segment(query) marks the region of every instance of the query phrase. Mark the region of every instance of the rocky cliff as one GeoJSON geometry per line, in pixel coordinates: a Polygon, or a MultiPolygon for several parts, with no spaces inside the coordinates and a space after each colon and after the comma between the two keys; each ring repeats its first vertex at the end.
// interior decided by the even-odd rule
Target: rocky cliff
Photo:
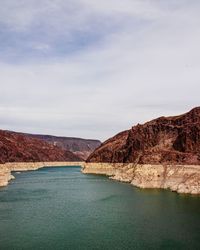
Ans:
{"type": "Polygon", "coordinates": [[[122,132],[103,143],[101,147],[100,147],[91,154],[87,160],[87,162],[101,162],[124,163],[154,164],[200,164],[200,106],[183,115],[172,117],[161,117],[141,125],[139,124],[126,131],[122,132]]]}
{"type": "Polygon", "coordinates": [[[80,158],[71,152],[63,149],[55,145],[50,144],[42,140],[34,138],[21,134],[13,132],[0,130],[0,163],[13,162],[42,162],[47,161],[45,162],[64,161],[80,161],[80,158]]]}
{"type": "Polygon", "coordinates": [[[128,182],[136,186],[143,188],[167,188],[182,193],[200,194],[200,106],[185,114],[173,117],[161,117],[141,125],[139,124],[126,131],[120,133],[105,142],[90,155],[83,169],[83,173],[105,174],[116,180],[128,182]]]}

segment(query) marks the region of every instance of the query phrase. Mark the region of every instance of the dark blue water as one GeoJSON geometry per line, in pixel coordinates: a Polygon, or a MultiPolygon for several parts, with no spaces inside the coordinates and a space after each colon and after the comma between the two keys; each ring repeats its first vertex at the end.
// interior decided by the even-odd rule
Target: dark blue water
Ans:
{"type": "Polygon", "coordinates": [[[19,174],[15,173],[16,179],[8,186],[0,190],[0,250],[46,249],[50,250],[71,249],[103,249],[200,249],[200,197],[176,194],[169,191],[155,190],[142,190],[135,188],[130,185],[112,181],[105,177],[89,175],[83,175],[78,167],[47,168],[36,171],[26,172],[19,174]]]}

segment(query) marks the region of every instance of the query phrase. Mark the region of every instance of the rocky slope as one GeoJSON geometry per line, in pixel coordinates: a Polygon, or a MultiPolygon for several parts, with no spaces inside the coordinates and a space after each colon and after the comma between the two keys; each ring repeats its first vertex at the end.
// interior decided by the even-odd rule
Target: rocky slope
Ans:
{"type": "Polygon", "coordinates": [[[34,138],[21,134],[13,132],[0,130],[0,163],[11,162],[42,162],[47,161],[45,162],[64,161],[77,161],[81,160],[80,158],[71,152],[63,149],[59,147],[48,143],[42,140],[34,138]]]}
{"type": "Polygon", "coordinates": [[[196,164],[200,164],[200,106],[183,115],[172,117],[161,117],[141,125],[139,124],[126,131],[122,132],[103,143],[101,147],[94,151],[87,160],[87,162],[102,162],[125,163],[155,164],[196,164]]]}
{"type": "Polygon", "coordinates": [[[89,155],[98,147],[102,144],[101,143],[99,140],[86,139],[69,137],[61,137],[49,135],[37,135],[31,134],[19,133],[19,134],[42,140],[55,146],[55,145],[63,149],[64,150],[70,151],[72,152],[79,157],[84,160],[86,160],[89,155]]]}
{"type": "Polygon", "coordinates": [[[185,114],[173,117],[161,117],[141,125],[139,124],[126,131],[122,132],[105,142],[90,155],[83,169],[84,173],[108,174],[113,179],[132,183],[134,185],[143,188],[167,188],[182,193],[200,194],[200,106],[185,114]]]}

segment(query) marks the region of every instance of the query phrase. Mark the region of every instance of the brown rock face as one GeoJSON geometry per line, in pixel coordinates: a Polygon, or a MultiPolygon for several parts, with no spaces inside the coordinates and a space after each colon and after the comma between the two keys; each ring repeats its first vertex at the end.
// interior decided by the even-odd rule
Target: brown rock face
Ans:
{"type": "Polygon", "coordinates": [[[21,134],[13,132],[0,130],[0,163],[11,162],[42,162],[47,161],[45,162],[64,161],[80,161],[81,159],[77,156],[71,152],[63,149],[59,147],[48,143],[39,139],[37,139],[21,134]]]}
{"type": "Polygon", "coordinates": [[[147,164],[200,164],[200,107],[198,107],[185,114],[173,117],[161,117],[141,125],[139,124],[126,131],[122,132],[105,142],[91,154],[86,162],[130,163],[147,164]]]}

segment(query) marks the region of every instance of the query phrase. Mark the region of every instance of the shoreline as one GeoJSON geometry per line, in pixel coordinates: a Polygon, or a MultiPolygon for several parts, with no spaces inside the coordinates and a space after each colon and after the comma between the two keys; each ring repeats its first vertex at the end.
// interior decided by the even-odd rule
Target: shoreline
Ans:
{"type": "Polygon", "coordinates": [[[12,171],[20,171],[18,172],[27,171],[38,170],[38,169],[47,167],[66,166],[78,166],[82,167],[84,163],[85,162],[7,162],[9,163],[0,164],[0,187],[4,187],[8,185],[11,180],[14,179],[14,176],[12,175],[12,171]]]}
{"type": "Polygon", "coordinates": [[[83,174],[98,174],[107,176],[111,179],[117,181],[129,183],[134,186],[145,189],[145,188],[168,189],[174,191],[178,193],[189,194],[193,194],[197,195],[200,194],[200,165],[167,165],[145,164],[123,163],[97,163],[75,162],[14,162],[10,163],[0,164],[0,187],[7,186],[11,180],[15,178],[12,174],[12,171],[29,171],[36,170],[42,168],[48,167],[65,166],[80,166],[83,174]]]}
{"type": "Polygon", "coordinates": [[[147,188],[168,189],[175,192],[185,194],[191,194],[200,195],[200,165],[163,165],[145,164],[123,163],[85,163],[81,171],[86,174],[99,174],[108,176],[110,179],[122,182],[130,183],[132,185],[141,188],[147,188]]]}

